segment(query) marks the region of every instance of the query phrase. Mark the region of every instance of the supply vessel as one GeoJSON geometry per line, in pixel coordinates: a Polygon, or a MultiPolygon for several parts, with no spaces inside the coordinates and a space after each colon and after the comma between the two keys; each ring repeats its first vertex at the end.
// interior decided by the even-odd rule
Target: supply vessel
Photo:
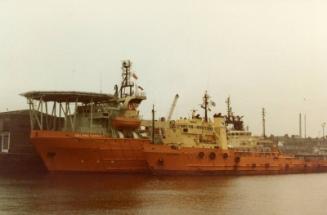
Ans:
{"type": "MultiPolygon", "coordinates": [[[[323,157],[299,157],[281,153],[277,147],[272,147],[270,151],[264,150],[260,150],[256,147],[250,148],[229,148],[226,133],[226,124],[233,122],[220,114],[215,114],[212,120],[208,116],[211,102],[209,95],[205,93],[202,106],[204,110],[204,118],[197,115],[189,119],[183,119],[167,122],[157,123],[158,128],[153,129],[157,131],[157,143],[144,145],[145,156],[150,169],[155,174],[173,175],[177,174],[184,175],[190,174],[221,175],[247,175],[270,174],[309,173],[310,172],[327,172],[327,160],[323,157]]],[[[239,119],[235,121],[239,124],[239,119]]]]}
{"type": "MultiPolygon", "coordinates": [[[[171,112],[167,120],[153,121],[145,121],[141,124],[138,108],[142,101],[146,99],[143,88],[136,84],[137,77],[131,70],[131,62],[127,60],[122,62],[122,81],[120,87],[115,84],[115,94],[110,94],[68,91],[32,91],[21,94],[26,97],[30,108],[31,141],[49,171],[92,172],[127,173],[181,174],[220,174],[238,175],[261,174],[277,174],[327,171],[327,160],[322,157],[300,157],[280,153],[278,149],[274,147],[270,150],[259,150],[255,147],[229,147],[232,142],[227,141],[234,134],[245,133],[249,136],[244,130],[241,118],[231,119],[231,115],[214,114],[213,118],[209,118],[209,112],[214,103],[206,92],[203,99],[204,118],[193,111],[192,117],[175,120],[171,120],[171,112]]],[[[237,145],[244,142],[244,138],[237,138],[237,145]]]]}
{"type": "Polygon", "coordinates": [[[53,91],[32,91],[21,94],[26,97],[30,108],[31,132],[31,142],[35,147],[49,171],[72,171],[95,172],[140,173],[148,172],[148,167],[144,156],[143,145],[150,142],[145,133],[140,130],[140,120],[138,107],[142,101],[146,99],[143,88],[136,84],[137,75],[131,71],[131,62],[128,60],[122,62],[122,80],[120,88],[115,84],[115,95],[100,93],[53,91]]]}

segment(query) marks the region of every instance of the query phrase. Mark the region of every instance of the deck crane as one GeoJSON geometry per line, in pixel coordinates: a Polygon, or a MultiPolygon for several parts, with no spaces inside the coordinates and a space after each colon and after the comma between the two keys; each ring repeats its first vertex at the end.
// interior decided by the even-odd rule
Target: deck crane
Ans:
{"type": "Polygon", "coordinates": [[[175,96],[172,104],[167,117],[167,120],[170,121],[173,113],[176,106],[177,101],[179,97],[179,96],[177,93],[175,96]]]}

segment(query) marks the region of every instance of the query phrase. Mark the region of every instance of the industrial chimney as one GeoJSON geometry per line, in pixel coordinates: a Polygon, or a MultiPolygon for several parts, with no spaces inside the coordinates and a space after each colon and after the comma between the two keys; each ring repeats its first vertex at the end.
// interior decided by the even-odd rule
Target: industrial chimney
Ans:
{"type": "Polygon", "coordinates": [[[262,126],[263,132],[262,130],[263,134],[263,138],[264,138],[266,137],[266,133],[265,129],[266,131],[265,122],[265,108],[262,108],[262,124],[263,128],[262,126]]]}
{"type": "Polygon", "coordinates": [[[301,139],[302,135],[302,116],[300,112],[299,117],[299,136],[301,139]]]}

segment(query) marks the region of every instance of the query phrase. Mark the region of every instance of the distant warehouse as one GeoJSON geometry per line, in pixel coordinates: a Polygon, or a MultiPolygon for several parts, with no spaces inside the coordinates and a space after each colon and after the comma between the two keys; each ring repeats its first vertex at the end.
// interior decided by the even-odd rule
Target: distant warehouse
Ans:
{"type": "Polygon", "coordinates": [[[30,144],[29,139],[31,129],[30,125],[29,110],[21,110],[17,111],[4,112],[0,113],[0,173],[5,172],[18,172],[43,171],[44,169],[43,165],[32,144],[30,144]]]}

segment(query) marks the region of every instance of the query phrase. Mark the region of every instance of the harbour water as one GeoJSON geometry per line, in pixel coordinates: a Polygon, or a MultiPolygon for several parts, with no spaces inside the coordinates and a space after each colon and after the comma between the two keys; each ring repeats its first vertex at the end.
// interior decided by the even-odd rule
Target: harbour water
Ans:
{"type": "Polygon", "coordinates": [[[168,177],[144,175],[74,174],[47,174],[34,175],[0,175],[0,214],[188,214],[224,214],[233,215],[244,214],[287,215],[294,214],[298,215],[305,214],[325,215],[327,211],[327,174],[306,174],[263,176],[240,176],[236,177],[216,176],[208,176],[168,177]]]}

